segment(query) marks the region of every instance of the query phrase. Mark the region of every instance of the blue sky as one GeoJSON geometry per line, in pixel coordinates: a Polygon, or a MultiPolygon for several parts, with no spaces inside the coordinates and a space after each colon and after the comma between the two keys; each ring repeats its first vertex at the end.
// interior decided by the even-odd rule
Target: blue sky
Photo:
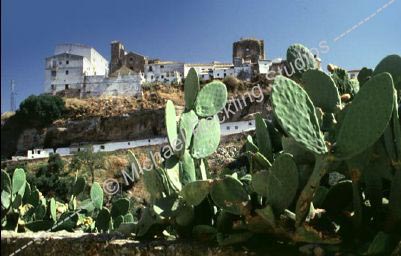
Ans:
{"type": "Polygon", "coordinates": [[[18,103],[31,94],[39,94],[43,91],[44,69],[44,58],[51,55],[56,44],[67,42],[87,44],[94,47],[109,60],[110,56],[110,43],[113,39],[122,41],[128,49],[148,56],[162,59],[192,62],[223,61],[231,61],[232,43],[242,37],[255,37],[265,40],[265,50],[268,58],[284,57],[288,45],[296,42],[320,49],[318,44],[324,40],[329,47],[328,53],[321,54],[324,64],[333,63],[349,69],[358,68],[363,66],[374,67],[381,58],[392,53],[401,54],[401,0],[326,0],[282,0],[278,1],[258,0],[205,0],[201,1],[183,0],[162,0],[158,1],[140,0],[78,0],[61,1],[53,0],[2,0],[1,29],[1,111],[7,111],[10,107],[9,92],[10,80],[15,79],[18,103]],[[391,3],[375,15],[334,43],[334,39],[374,13],[386,3],[391,3]]]}

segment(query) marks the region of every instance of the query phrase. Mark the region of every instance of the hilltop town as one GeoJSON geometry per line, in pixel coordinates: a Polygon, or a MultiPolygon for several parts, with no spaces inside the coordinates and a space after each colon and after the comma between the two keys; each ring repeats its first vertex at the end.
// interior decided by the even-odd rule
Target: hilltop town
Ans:
{"type": "Polygon", "coordinates": [[[56,46],[54,55],[46,58],[46,72],[44,87],[45,93],[56,94],[62,93],[64,96],[84,98],[102,96],[141,96],[142,86],[155,84],[176,85],[181,84],[191,68],[196,70],[201,81],[205,82],[215,79],[223,79],[227,77],[234,77],[243,81],[250,81],[259,76],[265,76],[268,72],[281,70],[285,65],[285,60],[281,59],[270,60],[266,57],[264,44],[264,40],[249,38],[243,38],[232,44],[232,63],[223,63],[216,61],[209,63],[187,63],[151,58],[135,52],[127,50],[121,42],[113,41],[110,48],[111,58],[110,63],[92,47],[76,44],[64,44],[56,46]]]}

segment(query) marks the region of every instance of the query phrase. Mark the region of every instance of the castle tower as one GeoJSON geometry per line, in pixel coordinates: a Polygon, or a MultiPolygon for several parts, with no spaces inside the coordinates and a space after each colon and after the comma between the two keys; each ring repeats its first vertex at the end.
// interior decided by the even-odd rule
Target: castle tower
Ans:
{"type": "Polygon", "coordinates": [[[112,41],[111,44],[111,53],[110,70],[110,74],[119,69],[122,65],[122,61],[125,54],[124,45],[118,41],[112,41]]]}
{"type": "Polygon", "coordinates": [[[249,62],[255,64],[260,60],[261,60],[265,59],[264,44],[264,40],[261,40],[253,38],[242,38],[238,41],[233,43],[233,62],[235,66],[238,66],[244,62],[249,62]]]}

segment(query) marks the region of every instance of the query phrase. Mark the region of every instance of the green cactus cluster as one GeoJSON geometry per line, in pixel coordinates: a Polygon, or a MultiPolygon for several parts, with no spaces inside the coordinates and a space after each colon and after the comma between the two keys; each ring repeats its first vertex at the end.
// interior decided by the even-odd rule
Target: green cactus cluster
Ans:
{"type": "Polygon", "coordinates": [[[184,84],[185,110],[178,116],[173,102],[167,101],[165,112],[165,119],[169,150],[161,165],[154,162],[153,170],[143,171],[135,155],[130,153],[131,167],[141,175],[150,197],[149,202],[134,215],[128,198],[113,199],[109,210],[101,185],[95,182],[91,185],[89,195],[84,195],[87,185],[84,178],[76,177],[69,204],[63,204],[52,198],[44,199],[36,188],[26,182],[24,170],[16,169],[12,177],[2,170],[2,228],[16,230],[45,230],[60,222],[56,229],[73,230],[79,228],[89,232],[118,232],[135,235],[137,239],[159,237],[191,237],[200,241],[216,241],[222,246],[245,242],[261,235],[290,244],[322,244],[332,251],[343,249],[365,255],[388,255],[401,238],[401,127],[399,113],[400,56],[392,55],[385,58],[374,69],[364,68],[358,76],[358,80],[350,78],[344,69],[330,64],[327,74],[319,69],[314,57],[306,47],[298,44],[288,47],[287,62],[296,66],[297,58],[301,58],[307,65],[288,77],[278,75],[273,82],[270,102],[273,110],[270,116],[255,115],[256,131],[248,136],[240,155],[242,165],[231,169],[226,168],[216,175],[209,172],[207,157],[215,152],[220,142],[220,130],[218,114],[226,104],[227,92],[224,83],[215,80],[201,88],[196,70],[190,70],[184,84]]]}

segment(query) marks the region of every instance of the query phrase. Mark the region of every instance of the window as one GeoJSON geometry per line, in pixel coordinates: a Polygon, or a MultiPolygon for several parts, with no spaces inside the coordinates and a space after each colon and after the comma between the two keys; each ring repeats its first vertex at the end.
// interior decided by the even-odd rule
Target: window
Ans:
{"type": "Polygon", "coordinates": [[[164,75],[161,75],[161,78],[164,79],[164,75]]]}
{"type": "Polygon", "coordinates": [[[56,76],[57,72],[55,71],[51,71],[51,76],[54,77],[56,76]]]}
{"type": "Polygon", "coordinates": [[[130,62],[133,62],[133,58],[131,56],[129,59],[130,62]]]}
{"type": "Polygon", "coordinates": [[[160,65],[160,68],[164,68],[164,65],[160,65]]]}
{"type": "Polygon", "coordinates": [[[66,69],[65,74],[68,75],[69,73],[68,69],[67,71],[66,69]]]}
{"type": "Polygon", "coordinates": [[[230,127],[228,126],[225,128],[228,130],[230,130],[230,127]]]}
{"type": "Polygon", "coordinates": [[[129,141],[128,144],[129,145],[131,145],[129,141]]]}
{"type": "Polygon", "coordinates": [[[252,122],[249,122],[248,125],[252,125],[252,122]]]}
{"type": "Polygon", "coordinates": [[[238,128],[238,126],[235,126],[236,131],[238,128]]]}
{"type": "Polygon", "coordinates": [[[152,72],[153,70],[152,66],[149,66],[149,72],[152,72]]]}
{"type": "Polygon", "coordinates": [[[42,152],[39,150],[38,149],[37,154],[40,154],[42,152]]]}
{"type": "Polygon", "coordinates": [[[68,90],[69,88],[69,84],[65,84],[65,90],[68,90]]]}
{"type": "Polygon", "coordinates": [[[69,60],[66,60],[66,65],[70,64],[69,63],[69,60]]]}
{"type": "Polygon", "coordinates": [[[53,89],[54,91],[56,87],[53,83],[51,86],[52,91],[53,89]]]}
{"type": "Polygon", "coordinates": [[[61,63],[63,62],[59,61],[59,65],[63,64],[61,63]]]}
{"type": "Polygon", "coordinates": [[[103,146],[102,144],[100,147],[101,150],[104,150],[105,148],[104,144],[103,146]]]}

